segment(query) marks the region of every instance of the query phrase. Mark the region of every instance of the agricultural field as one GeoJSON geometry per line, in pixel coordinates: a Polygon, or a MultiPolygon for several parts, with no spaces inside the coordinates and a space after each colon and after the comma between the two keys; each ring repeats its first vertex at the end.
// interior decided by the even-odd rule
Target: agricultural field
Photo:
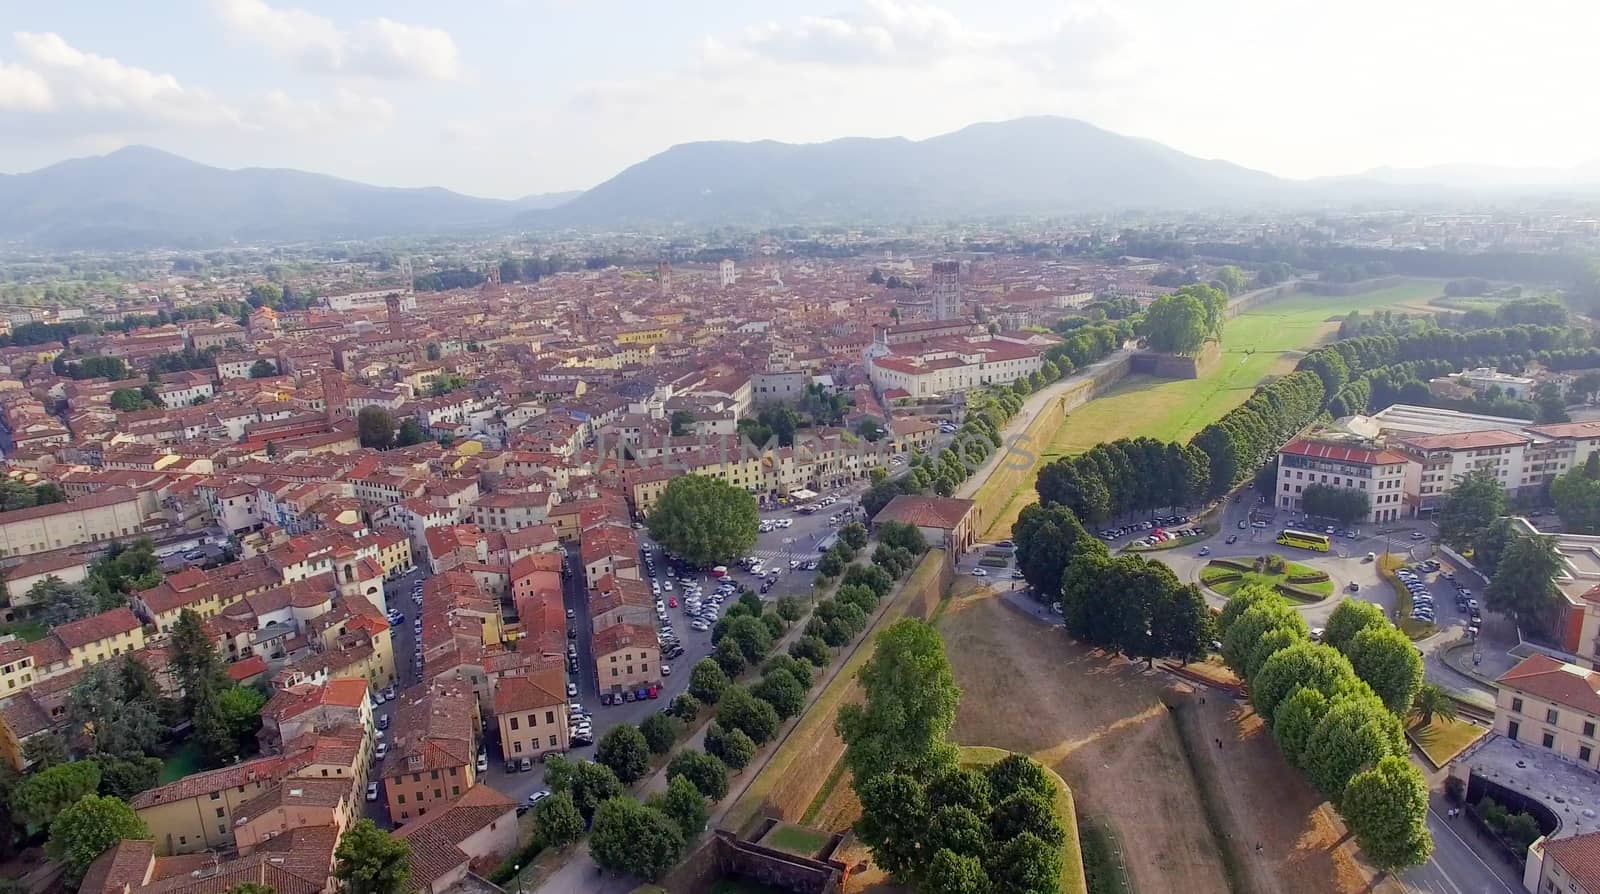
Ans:
{"type": "MultiPolygon", "coordinates": [[[[1416,280],[1400,285],[1351,296],[1296,295],[1267,303],[1231,319],[1224,332],[1222,361],[1205,375],[1194,380],[1166,380],[1144,375],[1129,375],[1102,396],[1070,413],[1047,444],[1036,450],[1036,468],[1060,456],[1081,453],[1101,442],[1143,436],[1164,440],[1185,440],[1247,399],[1259,384],[1290,371],[1305,352],[1327,341],[1337,331],[1339,319],[1353,310],[1365,313],[1387,309],[1415,313],[1442,292],[1443,280],[1416,280]]],[[[1038,499],[1033,487],[1038,473],[1034,470],[1010,495],[988,495],[1001,510],[985,512],[990,522],[982,536],[991,539],[1007,537],[1021,510],[1038,499]]]]}
{"type": "Polygon", "coordinates": [[[1079,815],[1111,830],[1122,848],[1134,891],[1183,891],[1189,894],[1280,891],[1351,892],[1366,890],[1366,880],[1340,847],[1340,829],[1326,804],[1283,759],[1253,711],[1213,692],[1208,699],[1158,672],[1072,644],[1059,630],[1041,625],[987,594],[955,602],[939,621],[963,696],[952,738],[965,744],[981,743],[1029,754],[1057,771],[1069,784],[1079,815]]]}

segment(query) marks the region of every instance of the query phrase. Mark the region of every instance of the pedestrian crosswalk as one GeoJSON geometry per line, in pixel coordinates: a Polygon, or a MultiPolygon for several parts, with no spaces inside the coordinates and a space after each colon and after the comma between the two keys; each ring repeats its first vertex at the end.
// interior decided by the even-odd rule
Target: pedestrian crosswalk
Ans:
{"type": "Polygon", "coordinates": [[[786,565],[790,560],[803,560],[816,557],[811,553],[796,551],[788,551],[769,549],[757,549],[748,554],[761,559],[766,563],[780,562],[786,565]]]}

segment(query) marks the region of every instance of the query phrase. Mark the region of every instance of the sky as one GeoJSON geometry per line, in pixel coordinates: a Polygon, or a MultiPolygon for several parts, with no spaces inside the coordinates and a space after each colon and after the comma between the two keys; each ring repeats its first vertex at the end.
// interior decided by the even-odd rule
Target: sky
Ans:
{"type": "Polygon", "coordinates": [[[926,138],[976,122],[1058,114],[1291,178],[1349,174],[1377,167],[1469,163],[1515,166],[1571,166],[1600,158],[1599,71],[1591,62],[1600,8],[1593,0],[1148,0],[1033,2],[1022,0],[643,0],[340,0],[0,0],[0,172],[16,173],[133,144],[150,145],[213,165],[293,167],[389,186],[438,186],[493,198],[586,188],[676,143],[703,140],[819,141],[847,136],[926,138]]]}

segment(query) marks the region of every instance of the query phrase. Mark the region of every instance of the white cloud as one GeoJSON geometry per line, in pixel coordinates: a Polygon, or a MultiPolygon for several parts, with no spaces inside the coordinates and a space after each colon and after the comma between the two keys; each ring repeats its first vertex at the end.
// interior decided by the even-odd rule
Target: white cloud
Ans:
{"type": "Polygon", "coordinates": [[[36,72],[19,65],[0,64],[0,111],[31,110],[48,109],[52,104],[54,99],[45,79],[36,72]]]}
{"type": "Polygon", "coordinates": [[[238,37],[259,44],[274,55],[285,58],[305,70],[317,74],[368,77],[388,79],[455,80],[461,76],[460,52],[450,34],[439,29],[402,23],[383,17],[362,21],[345,30],[331,20],[302,9],[270,6],[262,0],[218,0],[216,7],[224,22],[238,37]]]}
{"type": "Polygon", "coordinates": [[[274,132],[344,132],[359,128],[379,128],[391,122],[394,111],[388,100],[341,87],[315,99],[297,99],[277,89],[258,95],[229,98],[181,82],[174,75],[151,70],[78,49],[55,33],[17,32],[13,36],[18,58],[13,62],[0,61],[0,123],[16,123],[15,131],[34,139],[66,139],[94,147],[145,138],[205,133],[222,136],[274,132]]]}
{"type": "Polygon", "coordinates": [[[827,16],[808,16],[785,21],[769,21],[728,36],[709,36],[702,41],[702,59],[712,67],[728,68],[763,63],[817,67],[861,67],[926,69],[948,64],[977,61],[1022,67],[1053,81],[1097,80],[1107,59],[1125,58],[1134,30],[1119,13],[1096,3],[1069,4],[1048,20],[1014,32],[975,27],[944,8],[917,0],[866,0],[858,11],[827,16]]]}

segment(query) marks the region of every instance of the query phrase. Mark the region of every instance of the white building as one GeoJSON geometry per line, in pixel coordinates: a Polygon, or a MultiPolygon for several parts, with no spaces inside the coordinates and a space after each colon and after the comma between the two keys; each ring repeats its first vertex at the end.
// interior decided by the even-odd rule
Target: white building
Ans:
{"type": "Polygon", "coordinates": [[[1292,440],[1280,450],[1274,503],[1281,509],[1303,511],[1303,492],[1308,487],[1320,485],[1367,494],[1371,511],[1362,521],[1372,523],[1397,520],[1414,514],[1414,507],[1406,496],[1415,494],[1421,467],[1414,457],[1370,443],[1349,439],[1338,441],[1317,438],[1313,435],[1292,440]]]}
{"type": "Polygon", "coordinates": [[[993,384],[1008,384],[1040,370],[1043,365],[1043,348],[1033,345],[1023,345],[1000,340],[970,341],[959,339],[942,339],[922,343],[887,346],[880,343],[869,349],[866,360],[870,380],[879,393],[892,398],[921,398],[967,391],[993,384]]]}

